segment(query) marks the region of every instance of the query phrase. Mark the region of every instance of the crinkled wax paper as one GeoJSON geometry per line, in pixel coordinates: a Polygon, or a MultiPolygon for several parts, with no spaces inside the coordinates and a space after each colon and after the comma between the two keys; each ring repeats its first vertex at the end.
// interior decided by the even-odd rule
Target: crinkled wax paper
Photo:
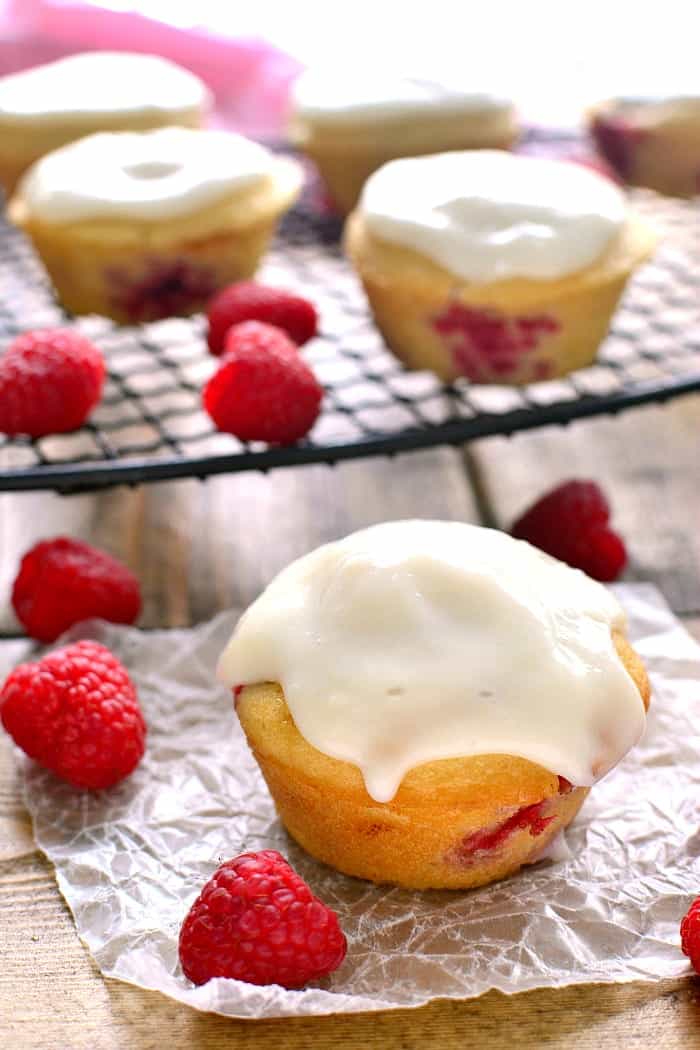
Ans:
{"type": "Polygon", "coordinates": [[[651,587],[630,585],[617,588],[630,617],[631,635],[652,674],[654,694],[645,740],[593,792],[567,835],[568,859],[546,860],[503,882],[476,891],[416,893],[347,878],[314,862],[287,838],[235,719],[230,694],[213,682],[213,667],[236,619],[229,613],[195,629],[152,633],[97,624],[96,634],[125,661],[137,684],[149,728],[147,756],[135,774],[116,790],[99,795],[79,794],[26,762],[26,799],[38,844],[55,865],[59,887],[74,915],[78,931],[105,975],[159,991],[198,1009],[249,1018],[353,1012],[420,1005],[436,997],[468,998],[494,988],[506,993],[575,983],[672,977],[688,971],[679,949],[678,921],[700,885],[698,803],[700,784],[700,651],[651,587]],[[240,852],[264,847],[278,847],[338,915],[350,946],[344,966],[318,986],[298,992],[219,979],[194,989],[179,971],[177,933],[189,905],[219,862],[240,852]]]}

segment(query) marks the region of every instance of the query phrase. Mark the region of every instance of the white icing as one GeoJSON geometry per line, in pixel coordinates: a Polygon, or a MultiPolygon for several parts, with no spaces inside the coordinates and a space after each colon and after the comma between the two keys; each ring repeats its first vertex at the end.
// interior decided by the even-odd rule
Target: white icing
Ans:
{"type": "Polygon", "coordinates": [[[579,785],[589,785],[609,771],[641,736],[646,721],[640,695],[614,648],[610,629],[625,625],[624,613],[605,587],[505,533],[454,522],[410,521],[377,525],[309,553],[281,572],[242,617],[219,662],[218,676],[228,685],[280,682],[298,731],[319,751],[360,767],[369,794],[381,803],[391,800],[408,770],[436,759],[494,753],[521,756],[579,785]]]}
{"type": "Polygon", "coordinates": [[[124,52],[89,52],[66,57],[54,62],[0,78],[0,117],[25,123],[83,119],[88,125],[101,116],[162,114],[166,116],[207,107],[210,100],[209,92],[202,81],[192,73],[159,56],[124,52]]]}
{"type": "Polygon", "coordinates": [[[334,69],[311,69],[300,76],[294,86],[294,100],[297,113],[305,119],[342,121],[347,123],[399,119],[428,116],[441,113],[458,115],[462,113],[509,113],[513,107],[509,100],[482,90],[477,91],[455,81],[403,76],[389,70],[359,69],[356,65],[351,71],[334,69]]]}
{"type": "Polygon", "coordinates": [[[511,154],[505,151],[473,150],[391,161],[368,178],[359,205],[370,232],[379,238],[410,248],[427,256],[460,278],[479,283],[516,277],[540,279],[554,279],[582,269],[598,260],[626,220],[625,196],[610,180],[579,164],[511,154]]]}
{"type": "Polygon", "coordinates": [[[272,153],[259,144],[233,133],[171,127],[145,132],[98,133],[79,140],[48,154],[33,165],[21,184],[22,195],[33,215],[49,223],[109,217],[142,220],[161,220],[191,213],[254,185],[275,171],[276,159],[272,153]]]}

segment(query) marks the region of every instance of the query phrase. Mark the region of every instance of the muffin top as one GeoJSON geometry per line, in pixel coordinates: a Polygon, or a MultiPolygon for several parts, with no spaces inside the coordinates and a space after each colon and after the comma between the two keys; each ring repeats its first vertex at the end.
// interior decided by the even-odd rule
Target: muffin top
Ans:
{"type": "Polygon", "coordinates": [[[612,98],[601,104],[599,108],[613,110],[621,116],[636,123],[640,126],[700,120],[700,90],[694,93],[690,92],[676,95],[656,94],[646,94],[624,95],[612,98]]]}
{"type": "Polygon", "coordinates": [[[342,67],[313,68],[300,75],[292,90],[296,115],[312,122],[353,123],[383,123],[445,114],[480,113],[509,113],[514,107],[508,98],[485,89],[467,85],[455,78],[445,79],[403,75],[386,67],[379,69],[370,67],[359,70],[356,65],[349,69],[342,67]]]}
{"type": "Polygon", "coordinates": [[[528,759],[578,785],[590,785],[616,764],[642,734],[645,718],[640,694],[617,653],[612,632],[624,629],[624,614],[614,597],[600,584],[507,534],[462,523],[433,521],[401,521],[377,525],[315,550],[281,572],[240,620],[219,664],[219,677],[229,685],[279,682],[298,731],[323,754],[354,763],[362,772],[368,793],[380,803],[391,800],[408,770],[433,760],[487,754],[508,754],[528,759]]]}
{"type": "MultiPolygon", "coordinates": [[[[144,132],[96,133],[45,155],[31,167],[20,183],[19,194],[34,217],[48,224],[95,219],[129,219],[139,221],[160,221],[190,214],[264,182],[282,163],[266,148],[237,134],[223,131],[170,127],[144,132]]],[[[284,177],[302,180],[297,166],[284,162],[284,177]]]]}
{"type": "Polygon", "coordinates": [[[676,65],[662,64],[650,67],[648,63],[644,63],[643,70],[620,70],[609,78],[597,107],[618,109],[631,118],[638,118],[641,123],[700,117],[700,81],[695,64],[691,66],[680,60],[676,65]]]}
{"type": "Polygon", "coordinates": [[[159,56],[139,53],[95,51],[72,55],[50,63],[0,78],[0,119],[6,122],[29,125],[36,123],[84,122],[89,128],[98,118],[117,115],[168,116],[183,111],[206,109],[210,102],[210,94],[203,82],[192,73],[159,56]]]}
{"type": "Polygon", "coordinates": [[[496,150],[473,150],[394,160],[384,165],[367,180],[358,208],[371,235],[423,254],[457,276],[471,282],[484,283],[513,278],[556,279],[581,270],[597,261],[621,230],[627,215],[625,196],[611,180],[579,164],[514,154],[496,150]]]}

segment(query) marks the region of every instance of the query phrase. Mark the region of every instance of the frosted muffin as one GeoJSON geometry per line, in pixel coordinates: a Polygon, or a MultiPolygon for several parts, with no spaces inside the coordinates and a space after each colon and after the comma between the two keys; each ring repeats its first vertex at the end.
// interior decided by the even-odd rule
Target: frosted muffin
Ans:
{"type": "Polygon", "coordinates": [[[624,182],[631,185],[647,187],[664,194],[686,197],[700,194],[700,94],[675,97],[621,98],[607,100],[594,107],[589,115],[589,129],[599,151],[624,182]]]}
{"type": "Polygon", "coordinates": [[[463,375],[475,383],[521,384],[562,375],[592,363],[630,273],[650,254],[655,240],[645,226],[628,211],[624,195],[610,179],[578,164],[493,151],[471,151],[400,160],[385,165],[367,181],[359,206],[346,223],[345,248],[363,283],[376,322],[389,348],[410,368],[431,370],[447,382],[463,375]]]}
{"type": "Polygon", "coordinates": [[[405,77],[393,72],[361,69],[356,66],[351,70],[311,70],[301,76],[295,85],[291,136],[296,145],[314,161],[336,206],[346,215],[356,205],[363,185],[371,173],[392,159],[451,150],[494,148],[508,149],[516,140],[519,130],[514,106],[510,100],[488,92],[471,90],[457,83],[414,77],[405,77]]]}
{"type": "Polygon", "coordinates": [[[199,311],[214,291],[227,284],[253,275],[266,249],[278,219],[298,197],[302,179],[299,166],[238,135],[222,131],[168,128],[144,133],[102,133],[79,140],[40,159],[23,178],[9,206],[10,219],[28,233],[47,268],[64,307],[77,314],[99,313],[121,322],[139,322],[199,311]]]}
{"type": "Polygon", "coordinates": [[[413,888],[469,888],[501,878],[538,858],[554,836],[574,818],[592,785],[613,768],[643,733],[649,688],[644,668],[626,639],[624,613],[603,586],[507,534],[459,523],[410,521],[378,525],[316,550],[285,569],[242,617],[219,663],[219,678],[236,688],[238,715],[286,829],[313,856],[347,874],[413,888]]]}
{"type": "Polygon", "coordinates": [[[22,174],[40,157],[74,140],[98,131],[146,130],[171,125],[196,127],[201,124],[210,106],[210,94],[201,80],[192,73],[159,56],[122,52],[89,52],[66,57],[54,62],[0,78],[0,181],[9,196],[22,174]]]}

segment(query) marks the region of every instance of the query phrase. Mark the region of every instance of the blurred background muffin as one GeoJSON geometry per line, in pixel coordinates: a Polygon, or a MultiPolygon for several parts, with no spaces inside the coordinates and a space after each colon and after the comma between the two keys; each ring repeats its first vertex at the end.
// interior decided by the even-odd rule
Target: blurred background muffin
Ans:
{"type": "Polygon", "coordinates": [[[52,150],[97,131],[138,131],[173,125],[196,127],[204,122],[212,97],[204,83],[192,73],[157,55],[94,51],[74,55],[0,78],[0,181],[9,196],[20,177],[33,162],[52,150]]]}
{"type": "Polygon", "coordinates": [[[490,91],[488,83],[469,85],[464,80],[403,75],[385,65],[377,68],[363,69],[359,76],[357,66],[350,69],[314,68],[303,74],[295,84],[290,134],[295,145],[314,161],[336,206],[345,214],[353,208],[368,176],[389,160],[452,150],[488,148],[509,148],[517,139],[519,130],[514,104],[508,99],[490,91]]]}
{"type": "Polygon", "coordinates": [[[590,133],[601,155],[624,182],[630,185],[647,187],[667,195],[690,197],[700,193],[700,73],[697,79],[697,94],[683,96],[619,98],[606,100],[593,107],[589,115],[590,133]]]}
{"type": "Polygon", "coordinates": [[[430,369],[448,383],[461,375],[476,383],[520,384],[554,378],[592,363],[628,277],[653,249],[654,236],[627,208],[623,192],[608,178],[579,164],[494,151],[470,151],[391,161],[368,179],[359,204],[346,225],[345,242],[348,255],[362,281],[375,319],[388,346],[408,367],[430,369]]]}
{"type": "Polygon", "coordinates": [[[22,179],[8,207],[11,220],[27,232],[48,271],[63,306],[76,314],[97,313],[128,324],[187,314],[203,308],[210,296],[222,286],[255,273],[280,217],[296,201],[303,177],[296,161],[276,156],[263,146],[233,132],[170,127],[146,132],[98,133],[58,149],[38,161],[22,179]]]}

